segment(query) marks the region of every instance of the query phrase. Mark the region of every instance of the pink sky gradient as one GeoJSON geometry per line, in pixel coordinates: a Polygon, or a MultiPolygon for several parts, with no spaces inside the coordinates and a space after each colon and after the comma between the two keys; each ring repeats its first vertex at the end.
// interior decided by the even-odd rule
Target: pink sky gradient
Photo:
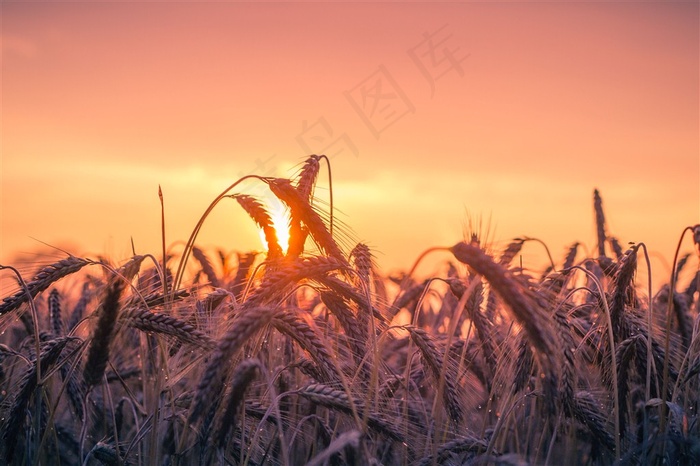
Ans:
{"type": "MultiPolygon", "coordinates": [[[[345,150],[332,159],[335,201],[340,219],[352,228],[354,240],[367,242],[376,252],[379,264],[386,270],[408,267],[424,248],[460,241],[469,215],[491,220],[490,238],[502,245],[517,235],[544,239],[558,260],[574,240],[595,247],[592,199],[594,187],[601,190],[611,233],[623,241],[646,242],[651,251],[670,259],[683,226],[700,222],[699,51],[699,8],[697,3],[525,3],[425,4],[58,3],[2,3],[2,216],[0,263],[9,264],[38,248],[40,240],[56,246],[71,244],[78,255],[106,254],[118,260],[130,255],[132,237],[138,253],[160,253],[159,184],[164,189],[168,241],[186,240],[202,212],[218,193],[244,174],[291,176],[310,152],[345,150]],[[400,118],[373,121],[374,131],[362,120],[370,113],[372,84],[379,82],[383,92],[404,97],[383,100],[400,118]],[[438,60],[447,46],[460,65],[432,65],[428,57],[416,59],[432,33],[438,60]],[[305,124],[317,132],[301,133],[305,124]]],[[[256,230],[234,202],[222,203],[201,234],[200,244],[234,251],[261,248],[256,230]]],[[[541,250],[531,245],[523,252],[526,264],[539,265],[541,250]]],[[[322,175],[316,195],[327,201],[327,178],[322,175]]]]}

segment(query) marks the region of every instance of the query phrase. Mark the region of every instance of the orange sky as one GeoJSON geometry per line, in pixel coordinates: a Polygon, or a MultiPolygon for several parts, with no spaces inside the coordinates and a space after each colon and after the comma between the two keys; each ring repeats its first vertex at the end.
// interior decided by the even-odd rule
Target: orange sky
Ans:
{"type": "MultiPolygon", "coordinates": [[[[140,253],[160,251],[159,183],[165,195],[168,242],[185,239],[212,198],[243,174],[291,176],[310,152],[333,154],[335,200],[340,219],[353,228],[354,238],[374,247],[379,264],[386,270],[407,266],[428,246],[458,242],[469,215],[492,220],[490,237],[502,244],[521,234],[543,239],[558,259],[574,240],[595,247],[592,204],[594,186],[601,190],[611,233],[626,241],[644,241],[653,252],[670,257],[683,227],[700,222],[699,87],[699,3],[527,3],[429,4],[51,3],[2,3],[2,216],[0,263],[8,264],[39,247],[38,240],[59,246],[72,244],[79,255],[107,254],[119,260],[130,255],[130,237],[140,253]]],[[[255,229],[234,202],[224,202],[202,232],[201,245],[243,250],[261,247],[255,229]]],[[[541,250],[530,245],[523,258],[534,265],[541,250]]],[[[323,176],[316,194],[327,200],[327,179],[323,176]]]]}

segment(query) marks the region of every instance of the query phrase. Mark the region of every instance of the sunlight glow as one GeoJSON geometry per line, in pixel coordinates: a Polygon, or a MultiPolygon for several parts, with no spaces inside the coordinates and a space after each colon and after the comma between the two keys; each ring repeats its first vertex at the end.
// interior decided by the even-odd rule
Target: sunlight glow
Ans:
{"type": "MultiPolygon", "coordinates": [[[[277,237],[277,241],[284,253],[286,254],[289,246],[289,237],[290,215],[289,209],[280,201],[276,198],[269,199],[266,199],[267,208],[271,218],[273,227],[275,230],[277,237]]],[[[267,251],[267,244],[263,230],[259,229],[259,234],[263,248],[267,251]]]]}

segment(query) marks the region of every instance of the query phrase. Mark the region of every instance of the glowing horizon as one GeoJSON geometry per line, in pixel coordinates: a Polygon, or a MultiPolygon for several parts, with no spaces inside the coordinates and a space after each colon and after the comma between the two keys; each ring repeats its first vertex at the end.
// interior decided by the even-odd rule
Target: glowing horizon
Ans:
{"type": "MultiPolygon", "coordinates": [[[[347,225],[348,241],[368,242],[383,270],[407,269],[425,247],[457,243],[470,215],[493,219],[489,236],[498,248],[518,236],[540,237],[559,259],[574,240],[595,247],[591,193],[598,187],[603,197],[611,233],[624,243],[645,241],[656,256],[669,260],[683,228],[700,220],[700,177],[698,4],[401,4],[395,4],[56,4],[48,3],[3,3],[2,195],[0,264],[30,256],[44,242],[81,254],[130,255],[132,238],[138,253],[161,251],[159,185],[164,189],[167,243],[186,240],[203,211],[222,189],[244,175],[293,177],[308,154],[325,153],[332,158],[334,204],[338,220],[347,225]]],[[[205,223],[200,245],[242,251],[259,248],[258,230],[240,209],[224,201],[205,223]]],[[[330,186],[325,172],[320,173],[317,193],[321,208],[327,208],[330,186]]],[[[541,251],[527,247],[523,260],[533,267],[542,263],[541,251]]]]}

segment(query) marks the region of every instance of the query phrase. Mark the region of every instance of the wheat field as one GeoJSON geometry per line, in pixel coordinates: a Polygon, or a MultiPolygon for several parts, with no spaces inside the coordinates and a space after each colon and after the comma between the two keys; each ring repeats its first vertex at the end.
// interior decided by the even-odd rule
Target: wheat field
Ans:
{"type": "Polygon", "coordinates": [[[67,256],[26,276],[7,264],[2,266],[3,278],[14,277],[18,286],[0,302],[0,463],[16,465],[515,465],[700,464],[700,346],[698,304],[700,225],[688,226],[680,235],[672,275],[656,294],[634,278],[637,270],[650,268],[646,246],[640,242],[625,249],[607,230],[601,194],[594,190],[593,208],[598,241],[588,257],[578,241],[544,271],[522,270],[516,260],[523,247],[540,247],[532,237],[515,238],[503,251],[494,250],[476,231],[451,246],[429,248],[415,263],[430,254],[445,256],[444,274],[418,279],[413,270],[389,277],[376,268],[369,246],[352,242],[352,235],[314,198],[314,187],[328,159],[311,155],[292,179],[256,177],[258,181],[289,208],[288,245],[281,246],[271,214],[261,198],[238,192],[236,182],[211,203],[188,240],[150,254],[136,255],[122,262],[67,256]],[[220,202],[236,202],[264,234],[266,252],[240,252],[232,245],[212,250],[198,247],[197,234],[209,214],[220,202]]]}

